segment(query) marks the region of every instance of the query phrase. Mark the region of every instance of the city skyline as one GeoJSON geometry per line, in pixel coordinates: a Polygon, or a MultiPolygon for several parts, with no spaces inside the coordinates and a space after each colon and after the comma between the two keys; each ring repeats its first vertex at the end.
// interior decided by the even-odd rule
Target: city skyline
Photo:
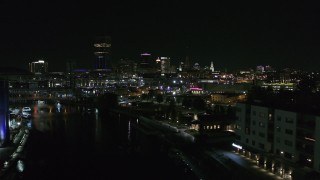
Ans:
{"type": "Polygon", "coordinates": [[[9,62],[0,66],[16,66],[27,69],[28,63],[41,59],[48,61],[50,71],[65,71],[66,62],[71,60],[77,62],[80,68],[94,68],[93,43],[96,36],[106,35],[112,38],[111,62],[115,63],[121,58],[128,57],[138,61],[140,53],[148,52],[154,56],[154,60],[159,56],[170,56],[173,65],[185,60],[186,55],[190,55],[192,63],[198,62],[202,66],[209,66],[212,60],[217,69],[223,70],[228,69],[253,68],[258,65],[268,65],[281,68],[289,67],[310,70],[318,70],[319,62],[318,44],[320,27],[317,21],[319,14],[311,3],[297,4],[276,3],[256,4],[237,3],[233,4],[219,3],[210,6],[197,4],[180,3],[179,1],[173,1],[169,4],[162,2],[155,2],[148,4],[141,2],[128,3],[124,4],[114,3],[107,7],[97,4],[66,3],[62,6],[58,4],[49,6],[40,3],[20,4],[2,2],[1,17],[3,21],[3,27],[0,31],[2,35],[0,58],[9,62]]]}

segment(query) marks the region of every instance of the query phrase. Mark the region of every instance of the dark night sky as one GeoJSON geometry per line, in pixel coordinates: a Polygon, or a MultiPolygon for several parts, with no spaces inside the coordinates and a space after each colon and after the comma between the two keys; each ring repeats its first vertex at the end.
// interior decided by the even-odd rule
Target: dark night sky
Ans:
{"type": "Polygon", "coordinates": [[[252,68],[258,65],[269,65],[279,68],[287,67],[300,68],[308,70],[320,70],[320,32],[320,10],[318,5],[307,2],[303,3],[290,3],[266,1],[254,4],[250,3],[226,1],[212,1],[210,5],[196,1],[189,3],[175,0],[167,2],[163,1],[149,2],[119,2],[115,3],[111,1],[81,3],[74,1],[52,3],[32,1],[24,2],[4,0],[0,4],[0,35],[1,39],[0,58],[2,66],[15,66],[27,68],[29,62],[42,58],[49,62],[50,71],[65,71],[65,61],[70,60],[76,61],[80,67],[92,68],[94,63],[92,45],[92,41],[96,35],[110,35],[112,39],[112,61],[116,62],[119,58],[128,57],[137,59],[142,52],[149,52],[155,56],[170,56],[175,63],[185,60],[186,53],[191,56],[193,63],[198,62],[202,65],[209,65],[212,60],[217,69],[224,70],[225,69],[252,68]]]}

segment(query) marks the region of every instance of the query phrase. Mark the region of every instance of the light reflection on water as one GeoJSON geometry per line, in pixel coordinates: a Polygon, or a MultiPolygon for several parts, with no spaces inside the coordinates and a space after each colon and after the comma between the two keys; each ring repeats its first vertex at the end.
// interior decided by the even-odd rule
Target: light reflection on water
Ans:
{"type": "MultiPolygon", "coordinates": [[[[140,148],[130,148],[130,152],[125,149],[126,147],[119,148],[119,146],[136,140],[135,128],[136,120],[125,116],[118,116],[120,121],[115,121],[110,126],[111,119],[105,119],[101,120],[97,114],[93,112],[85,112],[84,107],[74,106],[62,106],[60,112],[55,105],[46,105],[40,107],[36,104],[31,107],[33,109],[32,114],[32,128],[44,133],[39,133],[35,132],[35,140],[30,151],[38,156],[43,154],[45,158],[39,157],[48,161],[47,166],[52,167],[52,174],[58,173],[59,177],[79,177],[76,179],[92,179],[92,174],[97,174],[103,179],[111,179],[106,174],[105,168],[99,164],[107,162],[115,166],[107,171],[111,174],[122,168],[123,172],[121,175],[115,174],[119,179],[130,179],[125,175],[136,177],[132,179],[150,179],[150,177],[146,178],[140,173],[135,173],[144,168],[148,172],[153,170],[155,175],[160,173],[156,170],[161,168],[161,173],[164,177],[159,179],[169,179],[172,175],[171,167],[164,171],[162,164],[167,164],[166,158],[157,158],[160,154],[154,155],[155,159],[151,159],[130,155],[130,159],[128,154],[135,154],[132,150],[140,148]],[[143,163],[141,165],[136,165],[137,160],[143,163]],[[157,163],[151,166],[149,165],[157,161],[157,163]],[[63,173],[69,174],[67,176],[63,176],[63,173]],[[123,168],[124,164],[129,166],[123,168]],[[65,168],[65,172],[60,170],[65,168]]],[[[50,178],[45,172],[38,169],[43,167],[39,165],[35,169],[36,173],[41,173],[42,180],[50,178]]]]}
{"type": "Polygon", "coordinates": [[[79,119],[79,117],[77,116],[79,116],[83,117],[80,119],[86,119],[90,118],[90,119],[94,118],[94,119],[98,120],[98,116],[84,116],[85,113],[81,107],[63,106],[62,105],[58,106],[57,106],[53,104],[47,104],[39,106],[38,104],[34,104],[31,108],[33,109],[32,113],[32,117],[33,127],[34,128],[42,132],[49,131],[47,130],[52,130],[54,121],[58,121],[63,120],[65,124],[66,127],[68,123],[67,121],[72,120],[79,119]]]}
{"type": "Polygon", "coordinates": [[[71,106],[63,105],[57,106],[53,104],[47,104],[39,106],[37,103],[30,107],[33,109],[32,114],[32,128],[41,132],[45,133],[49,133],[53,141],[57,142],[63,146],[80,146],[84,144],[99,144],[101,141],[102,132],[101,131],[101,121],[97,113],[93,112],[86,112],[84,107],[76,106],[71,106]]]}

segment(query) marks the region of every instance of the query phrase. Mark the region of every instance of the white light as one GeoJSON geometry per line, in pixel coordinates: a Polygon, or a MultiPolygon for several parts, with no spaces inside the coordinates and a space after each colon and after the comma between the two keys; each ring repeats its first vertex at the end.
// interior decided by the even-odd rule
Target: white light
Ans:
{"type": "Polygon", "coordinates": [[[24,165],[23,161],[19,160],[18,159],[17,165],[17,169],[19,172],[23,172],[24,170],[24,165]]]}
{"type": "Polygon", "coordinates": [[[243,149],[241,148],[243,147],[234,143],[232,143],[232,147],[233,146],[239,149],[243,149]]]}
{"type": "Polygon", "coordinates": [[[8,161],[5,161],[3,164],[5,168],[8,167],[9,164],[8,161]]]}

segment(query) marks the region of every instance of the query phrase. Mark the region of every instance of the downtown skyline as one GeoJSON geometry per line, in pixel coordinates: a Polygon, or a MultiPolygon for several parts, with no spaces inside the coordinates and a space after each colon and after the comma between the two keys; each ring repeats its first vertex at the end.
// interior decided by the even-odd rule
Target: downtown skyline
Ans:
{"type": "Polygon", "coordinates": [[[185,57],[189,54],[193,63],[197,62],[202,66],[209,66],[212,60],[219,70],[230,69],[253,68],[258,65],[270,65],[276,68],[283,68],[287,67],[308,70],[319,70],[320,61],[318,40],[320,27],[317,21],[319,14],[311,3],[300,4],[272,3],[260,4],[238,3],[232,4],[218,3],[214,5],[181,3],[177,0],[170,3],[156,2],[147,4],[142,2],[133,3],[113,3],[109,6],[94,4],[67,3],[62,6],[60,4],[50,5],[35,3],[26,4],[2,3],[2,12],[0,13],[3,25],[0,31],[2,38],[1,43],[0,60],[9,62],[0,66],[16,66],[27,69],[28,63],[41,59],[48,61],[50,71],[64,71],[66,62],[70,60],[76,61],[80,68],[94,68],[93,43],[95,37],[103,35],[112,36],[112,63],[116,63],[121,58],[130,58],[137,61],[141,53],[147,52],[152,54],[155,59],[159,56],[170,56],[174,64],[185,61],[185,57]]]}

